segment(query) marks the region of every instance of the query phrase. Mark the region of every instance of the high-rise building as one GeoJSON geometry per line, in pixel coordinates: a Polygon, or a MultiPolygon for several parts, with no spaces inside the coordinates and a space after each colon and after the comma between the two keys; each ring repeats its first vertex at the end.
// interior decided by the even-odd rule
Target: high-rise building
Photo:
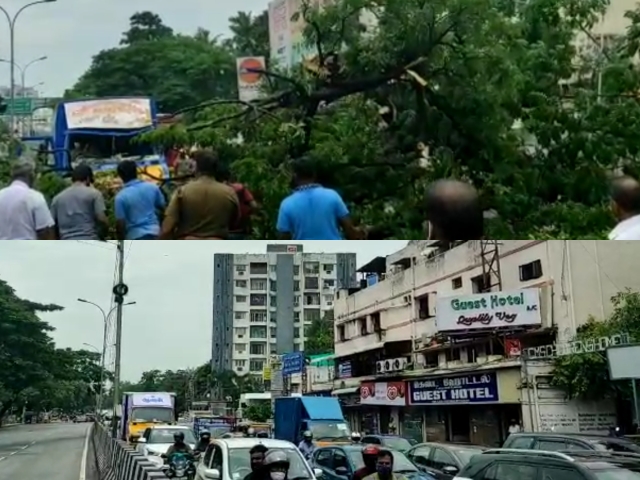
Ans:
{"type": "Polygon", "coordinates": [[[333,308],[334,290],[348,288],[356,285],[356,253],[304,253],[301,245],[271,244],[265,254],[214,254],[214,265],[212,365],[213,370],[231,370],[238,374],[261,374],[270,355],[282,354],[304,350],[305,332],[314,320],[319,319],[333,308]]]}

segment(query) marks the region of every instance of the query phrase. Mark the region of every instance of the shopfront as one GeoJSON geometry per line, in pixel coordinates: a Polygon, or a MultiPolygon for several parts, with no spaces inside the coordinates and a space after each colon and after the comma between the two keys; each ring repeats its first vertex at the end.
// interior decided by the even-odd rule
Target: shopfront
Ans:
{"type": "Polygon", "coordinates": [[[360,389],[360,418],[361,432],[364,434],[372,434],[376,433],[389,434],[397,434],[401,408],[406,406],[407,402],[406,385],[404,381],[391,381],[387,382],[366,382],[361,384],[360,389]]]}
{"type": "Polygon", "coordinates": [[[422,406],[424,422],[424,440],[471,443],[492,446],[500,446],[506,437],[508,426],[510,419],[519,420],[521,411],[518,387],[519,369],[511,369],[481,371],[463,375],[431,377],[408,381],[409,404],[414,410],[422,406]]]}

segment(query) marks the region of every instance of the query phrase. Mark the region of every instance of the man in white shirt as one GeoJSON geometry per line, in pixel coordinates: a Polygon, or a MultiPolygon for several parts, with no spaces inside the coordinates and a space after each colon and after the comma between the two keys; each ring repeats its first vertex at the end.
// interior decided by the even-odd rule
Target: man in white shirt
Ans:
{"type": "Polygon", "coordinates": [[[509,434],[518,433],[522,432],[521,431],[521,428],[519,424],[517,423],[515,419],[511,419],[510,424],[508,430],[509,434]]]}
{"type": "Polygon", "coordinates": [[[615,179],[612,183],[611,195],[613,212],[619,222],[609,235],[609,240],[640,240],[640,182],[629,176],[623,176],[615,179]]]}
{"type": "Polygon", "coordinates": [[[41,193],[32,188],[36,175],[35,164],[21,159],[13,165],[11,174],[12,182],[9,186],[0,191],[0,240],[54,240],[54,222],[44,197],[41,193]]]}

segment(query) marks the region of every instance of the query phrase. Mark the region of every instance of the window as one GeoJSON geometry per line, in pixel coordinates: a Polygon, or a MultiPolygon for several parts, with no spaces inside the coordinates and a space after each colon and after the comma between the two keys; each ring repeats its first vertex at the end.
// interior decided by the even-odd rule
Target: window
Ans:
{"type": "Polygon", "coordinates": [[[336,265],[330,264],[323,264],[323,269],[324,273],[328,274],[332,274],[334,272],[335,266],[336,265]]]}
{"type": "Polygon", "coordinates": [[[451,348],[445,352],[446,360],[447,362],[460,361],[461,359],[461,355],[460,348],[451,348]]]}
{"type": "Polygon", "coordinates": [[[333,449],[322,449],[317,452],[315,456],[315,460],[318,465],[327,468],[331,468],[332,453],[333,449]]]}
{"type": "Polygon", "coordinates": [[[294,276],[299,276],[300,272],[300,266],[298,265],[294,265],[293,270],[293,271],[294,276]]]}
{"type": "Polygon", "coordinates": [[[299,322],[300,320],[300,313],[301,312],[297,311],[295,312],[294,313],[294,322],[299,322]]]}
{"type": "Polygon", "coordinates": [[[357,322],[359,326],[360,336],[364,336],[368,334],[367,325],[367,319],[368,318],[365,317],[357,319],[357,322]]]}
{"type": "Polygon", "coordinates": [[[323,300],[325,304],[332,305],[334,298],[334,296],[332,295],[323,295],[323,300]]]}
{"type": "Polygon", "coordinates": [[[267,321],[267,312],[262,310],[253,310],[255,311],[251,311],[250,323],[266,323],[267,321]]]}
{"type": "Polygon", "coordinates": [[[411,461],[420,465],[426,466],[430,466],[429,458],[432,448],[433,447],[424,446],[426,447],[419,447],[414,450],[412,450],[408,456],[411,461]]]}
{"type": "Polygon", "coordinates": [[[234,319],[239,320],[248,318],[247,317],[247,312],[241,312],[238,311],[234,312],[234,319]]]}
{"type": "Polygon", "coordinates": [[[307,322],[319,321],[321,319],[321,315],[320,310],[316,309],[305,309],[304,312],[304,321],[307,322]]]}
{"type": "Polygon", "coordinates": [[[266,355],[266,343],[251,343],[250,346],[250,354],[253,355],[266,355]]]}
{"type": "Polygon", "coordinates": [[[554,451],[559,451],[566,450],[566,443],[562,440],[538,439],[536,447],[537,450],[554,451]]]}
{"type": "Polygon", "coordinates": [[[235,344],[234,345],[234,349],[236,353],[240,354],[244,354],[246,351],[246,344],[241,343],[237,343],[235,344]]]}
{"type": "Polygon", "coordinates": [[[293,338],[296,339],[300,338],[300,329],[299,327],[295,327],[293,333],[293,338]]]}
{"type": "Polygon", "coordinates": [[[216,469],[221,472],[222,472],[223,464],[223,454],[221,448],[217,446],[214,446],[214,451],[212,455],[210,467],[212,469],[216,469]]]}
{"type": "Polygon", "coordinates": [[[318,275],[319,273],[320,266],[319,262],[304,262],[303,266],[303,270],[305,275],[318,275]]]}
{"type": "Polygon", "coordinates": [[[277,327],[270,327],[270,337],[272,338],[276,338],[277,336],[277,327]]]}
{"type": "Polygon", "coordinates": [[[235,296],[235,302],[238,303],[246,303],[247,301],[247,296],[240,295],[236,295],[238,296],[235,296]]]}
{"type": "Polygon", "coordinates": [[[584,478],[582,474],[577,471],[573,469],[558,468],[550,467],[542,467],[542,480],[583,480],[584,478]]]}
{"type": "Polygon", "coordinates": [[[263,291],[267,289],[267,280],[265,279],[251,279],[250,289],[253,291],[263,291]]]}
{"type": "Polygon", "coordinates": [[[271,295],[270,298],[270,307],[277,307],[277,296],[273,295],[271,295]]]}
{"type": "Polygon", "coordinates": [[[215,449],[215,445],[209,445],[206,450],[203,462],[207,467],[209,465],[211,461],[212,455],[215,449]]]}
{"type": "Polygon", "coordinates": [[[276,265],[270,265],[269,267],[270,273],[276,273],[276,265]]]}
{"type": "Polygon", "coordinates": [[[272,292],[276,292],[277,290],[277,281],[275,280],[271,280],[269,283],[270,291],[272,292]]]}
{"type": "Polygon", "coordinates": [[[335,287],[335,280],[331,279],[325,280],[327,279],[323,280],[323,289],[330,289],[335,287]]]}
{"type": "Polygon", "coordinates": [[[339,468],[345,468],[349,471],[349,463],[346,456],[344,454],[341,450],[336,449],[335,451],[334,449],[333,462],[333,467],[334,471],[339,468]]]}
{"type": "MultiPolygon", "coordinates": [[[[339,327],[338,325],[338,333],[339,341],[346,341],[345,328],[345,326],[344,325],[340,325],[339,327]]],[[[363,443],[365,443],[364,441],[363,439],[363,443]]]]}
{"type": "Polygon", "coordinates": [[[294,307],[299,307],[300,305],[300,296],[296,295],[294,298],[294,307]]]}
{"type": "Polygon", "coordinates": [[[246,265],[236,265],[235,267],[235,271],[238,273],[245,273],[246,271],[246,265]]]}
{"type": "Polygon", "coordinates": [[[308,293],[304,295],[304,304],[307,306],[319,306],[320,304],[320,295],[318,294],[312,293],[308,293]]]}
{"type": "Polygon", "coordinates": [[[252,359],[250,362],[250,371],[253,372],[262,372],[264,364],[264,360],[252,359]]]}
{"type": "Polygon", "coordinates": [[[294,292],[296,292],[300,291],[300,281],[296,280],[293,283],[293,288],[294,292]]]}
{"type": "Polygon", "coordinates": [[[267,295],[265,294],[251,294],[250,297],[250,305],[253,306],[266,306],[267,304],[267,295]]]}
{"type": "Polygon", "coordinates": [[[540,259],[535,261],[519,266],[520,281],[524,282],[536,279],[542,277],[542,268],[540,259]]]}
{"type": "Polygon", "coordinates": [[[439,448],[435,448],[434,451],[432,463],[432,467],[438,470],[442,470],[444,467],[451,466],[455,467],[456,464],[452,456],[447,452],[439,448]]]}
{"type": "Polygon", "coordinates": [[[490,289],[491,285],[490,278],[489,274],[482,274],[475,277],[471,278],[472,289],[472,293],[482,293],[486,292],[490,289]]]}
{"type": "Polygon", "coordinates": [[[241,368],[246,366],[246,360],[235,360],[234,362],[234,366],[237,368],[241,368]]]}
{"type": "Polygon", "coordinates": [[[493,465],[488,469],[483,478],[483,480],[512,480],[516,479],[521,480],[537,480],[537,468],[529,465],[519,465],[514,463],[500,462],[493,465]]]}
{"type": "Polygon", "coordinates": [[[453,279],[452,280],[452,289],[454,289],[454,290],[462,288],[462,279],[461,277],[457,277],[453,279]]]}
{"type": "Polygon", "coordinates": [[[261,263],[250,263],[249,270],[250,270],[250,274],[255,275],[267,275],[268,273],[268,267],[267,263],[259,262],[261,263]]]}
{"type": "Polygon", "coordinates": [[[235,287],[240,288],[246,288],[247,286],[247,281],[245,280],[236,280],[235,283],[235,287]]]}
{"type": "Polygon", "coordinates": [[[319,288],[319,281],[318,277],[305,277],[304,282],[304,289],[307,290],[318,290],[319,288]]]}
{"type": "Polygon", "coordinates": [[[267,338],[267,327],[265,326],[254,326],[250,327],[250,338],[267,338]]]}
{"type": "Polygon", "coordinates": [[[429,295],[425,295],[425,296],[418,298],[418,317],[421,319],[426,319],[430,317],[429,295]]]}
{"type": "Polygon", "coordinates": [[[504,448],[523,449],[531,449],[533,442],[534,438],[526,436],[516,436],[513,441],[508,443],[508,445],[504,448]]]}

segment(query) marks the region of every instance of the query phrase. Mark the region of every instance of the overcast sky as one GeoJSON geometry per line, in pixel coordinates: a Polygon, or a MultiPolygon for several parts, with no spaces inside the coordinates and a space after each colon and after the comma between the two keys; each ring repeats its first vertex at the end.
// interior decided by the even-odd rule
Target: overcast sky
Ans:
{"type": "MultiPolygon", "coordinates": [[[[122,33],[128,29],[128,19],[135,12],[148,10],[160,15],[164,22],[178,32],[190,34],[202,27],[211,31],[213,36],[220,34],[229,35],[227,19],[240,11],[260,12],[267,8],[268,0],[237,0],[231,1],[209,0],[183,0],[179,1],[145,0],[58,0],[54,3],[42,4],[27,8],[20,15],[16,23],[15,53],[17,65],[23,65],[42,56],[49,56],[46,61],[36,63],[27,69],[26,86],[33,86],[44,81],[43,87],[38,87],[45,96],[60,96],[66,88],[71,87],[82,73],[89,67],[93,55],[104,49],[118,46],[122,33]]],[[[8,23],[0,13],[0,58],[8,60],[10,55],[8,23]]],[[[29,0],[3,0],[1,4],[12,17],[29,0]]],[[[0,85],[10,86],[8,64],[0,64],[0,85]]],[[[20,75],[16,72],[17,83],[20,83],[20,75]]]]}
{"type": "MultiPolygon", "coordinates": [[[[136,301],[136,305],[124,307],[122,360],[123,378],[135,381],[143,371],[154,369],[177,369],[197,366],[210,359],[212,323],[213,257],[214,253],[262,253],[266,251],[266,244],[278,242],[252,241],[221,242],[139,241],[127,243],[125,281],[130,287],[129,301],[136,301]]],[[[60,347],[83,348],[85,342],[101,349],[103,324],[101,315],[95,307],[77,302],[79,297],[94,302],[109,310],[116,250],[114,245],[94,242],[72,242],[0,241],[0,278],[10,284],[21,297],[43,303],[54,303],[64,307],[65,311],[41,315],[57,330],[52,335],[60,347]]],[[[359,267],[378,255],[385,256],[404,247],[407,241],[305,241],[296,243],[303,244],[305,252],[357,252],[359,267]]]]}

